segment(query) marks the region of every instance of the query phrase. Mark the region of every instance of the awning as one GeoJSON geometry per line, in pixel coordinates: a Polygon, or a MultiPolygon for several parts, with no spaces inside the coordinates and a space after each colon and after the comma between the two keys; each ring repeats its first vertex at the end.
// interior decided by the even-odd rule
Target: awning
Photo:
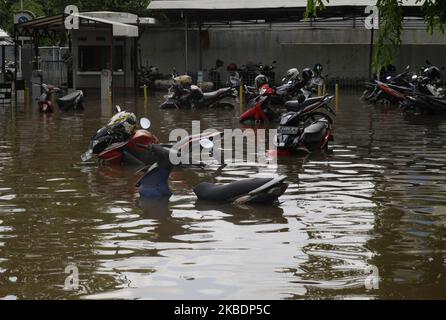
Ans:
{"type": "MultiPolygon", "coordinates": [[[[113,33],[114,36],[125,37],[138,37],[138,26],[143,25],[153,25],[158,22],[153,18],[140,18],[136,15],[119,12],[81,12],[81,13],[71,15],[79,17],[79,28],[108,28],[112,27],[113,33]]],[[[44,17],[21,23],[15,25],[16,31],[16,35],[28,37],[37,37],[42,35],[53,36],[55,32],[66,32],[65,23],[65,19],[69,16],[64,14],[54,16],[44,17]]]]}
{"type": "Polygon", "coordinates": [[[0,29],[0,46],[13,46],[14,44],[11,38],[7,32],[2,29],[0,29]]]}
{"type": "MultiPolygon", "coordinates": [[[[182,20],[184,13],[188,15],[189,21],[235,21],[260,19],[268,22],[291,21],[295,21],[303,18],[303,14],[306,9],[307,4],[307,0],[153,0],[148,4],[148,9],[152,11],[161,11],[167,15],[171,20],[182,20]]],[[[377,0],[333,0],[326,4],[326,9],[318,13],[318,17],[322,18],[333,17],[354,17],[365,16],[364,7],[371,5],[376,5],[377,0]]],[[[421,4],[414,0],[403,0],[404,14],[406,16],[420,17],[423,13],[420,9],[421,4]]]]}

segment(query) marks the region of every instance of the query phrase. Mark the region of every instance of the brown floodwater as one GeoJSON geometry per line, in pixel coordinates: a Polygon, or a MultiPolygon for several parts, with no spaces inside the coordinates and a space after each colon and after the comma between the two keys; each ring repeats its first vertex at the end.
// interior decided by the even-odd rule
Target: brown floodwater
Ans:
{"type": "MultiPolygon", "coordinates": [[[[134,185],[139,176],[134,168],[116,168],[81,163],[80,156],[87,148],[91,135],[109,119],[101,116],[100,104],[95,93],[87,92],[85,113],[37,114],[36,106],[0,107],[0,298],[9,299],[109,299],[322,299],[326,298],[365,299],[446,298],[446,120],[438,117],[406,118],[394,107],[371,107],[359,101],[359,92],[342,92],[331,154],[279,159],[277,172],[288,176],[289,187],[276,206],[245,207],[197,203],[192,188],[201,181],[228,182],[256,175],[260,169],[254,166],[228,166],[221,172],[212,169],[196,170],[177,169],[173,172],[170,182],[174,195],[167,201],[140,202],[134,185]],[[64,291],[65,268],[74,263],[79,271],[79,289],[64,291]],[[370,267],[379,272],[379,288],[366,286],[366,270],[370,267]]],[[[116,102],[152,120],[151,130],[165,142],[173,128],[190,129],[192,120],[201,120],[202,129],[210,127],[219,129],[239,127],[237,111],[166,111],[157,109],[163,96],[151,97],[146,109],[141,99],[125,93],[117,95],[116,102]]]]}

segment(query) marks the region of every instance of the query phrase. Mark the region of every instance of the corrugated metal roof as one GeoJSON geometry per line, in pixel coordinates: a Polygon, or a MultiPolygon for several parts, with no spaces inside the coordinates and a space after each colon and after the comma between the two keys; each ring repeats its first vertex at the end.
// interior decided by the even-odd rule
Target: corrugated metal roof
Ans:
{"type": "MultiPolygon", "coordinates": [[[[269,9],[292,8],[305,8],[307,4],[307,0],[152,0],[147,9],[156,10],[222,10],[251,9],[269,9]]],[[[375,5],[377,1],[375,0],[332,0],[327,5],[327,7],[352,6],[362,6],[375,5]]],[[[404,0],[403,6],[420,6],[421,4],[417,3],[417,0],[404,0]]]]}
{"type": "Polygon", "coordinates": [[[10,38],[9,34],[5,31],[2,29],[0,29],[0,39],[9,38],[10,38]]]}

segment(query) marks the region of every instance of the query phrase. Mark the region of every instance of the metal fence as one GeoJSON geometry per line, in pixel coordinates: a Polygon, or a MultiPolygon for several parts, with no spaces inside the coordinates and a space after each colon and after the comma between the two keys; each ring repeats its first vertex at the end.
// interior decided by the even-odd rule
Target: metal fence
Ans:
{"type": "Polygon", "coordinates": [[[57,60],[55,61],[40,61],[40,67],[42,71],[43,79],[44,83],[49,83],[58,86],[66,85],[67,81],[67,68],[65,62],[57,60]]]}
{"type": "Polygon", "coordinates": [[[62,86],[67,84],[67,65],[63,59],[65,54],[70,50],[66,47],[39,47],[40,60],[40,64],[39,68],[42,70],[43,80],[45,83],[49,83],[58,86],[62,86]]]}

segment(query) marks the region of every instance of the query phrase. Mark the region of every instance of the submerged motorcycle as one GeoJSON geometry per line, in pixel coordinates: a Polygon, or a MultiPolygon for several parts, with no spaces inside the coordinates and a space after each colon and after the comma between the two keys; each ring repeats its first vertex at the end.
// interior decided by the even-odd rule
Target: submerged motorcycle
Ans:
{"type": "Polygon", "coordinates": [[[329,105],[334,96],[326,96],[308,99],[302,103],[298,104],[294,103],[288,103],[287,108],[289,111],[281,116],[280,124],[277,130],[277,146],[279,155],[291,153],[308,153],[316,151],[327,151],[329,141],[333,141],[332,126],[334,121],[335,113],[329,105]]]}
{"type": "Polygon", "coordinates": [[[423,114],[427,115],[432,114],[446,114],[446,98],[442,97],[437,97],[419,93],[415,93],[408,96],[406,100],[402,102],[400,107],[403,112],[417,114],[423,114]]]}
{"type": "Polygon", "coordinates": [[[168,93],[165,97],[165,102],[159,107],[162,109],[192,109],[209,108],[232,109],[234,108],[234,104],[223,100],[229,98],[233,99],[237,98],[237,90],[231,87],[224,88],[211,92],[204,93],[198,86],[192,84],[192,78],[189,76],[184,76],[175,77],[174,82],[169,89],[168,93]]]}
{"type": "MultiPolygon", "coordinates": [[[[287,189],[288,185],[285,181],[285,176],[268,178],[250,178],[226,184],[215,184],[203,182],[195,186],[193,190],[199,200],[221,203],[225,203],[230,202],[236,204],[270,203],[276,201],[287,189]]],[[[138,182],[137,185],[141,198],[161,198],[170,197],[172,193],[168,185],[168,179],[174,167],[170,160],[170,152],[177,152],[177,150],[159,145],[153,145],[149,148],[157,161],[149,168],[144,168],[144,174],[138,182]]],[[[200,143],[203,148],[213,148],[213,143],[209,140],[202,140],[200,143]]]]}
{"type": "Polygon", "coordinates": [[[440,68],[433,66],[427,60],[428,67],[423,67],[418,74],[409,71],[411,66],[406,66],[405,71],[393,77],[389,75],[382,81],[377,80],[372,84],[367,84],[368,88],[364,92],[362,98],[364,100],[371,103],[386,104],[396,104],[406,101],[408,96],[412,94],[419,93],[439,98],[445,97],[445,91],[442,87],[440,68]]]}
{"type": "Polygon", "coordinates": [[[81,156],[82,161],[90,161],[95,155],[103,164],[116,165],[121,165],[125,164],[134,165],[145,165],[153,162],[153,158],[147,150],[146,146],[159,143],[158,138],[146,130],[150,127],[150,120],[146,118],[140,118],[140,125],[143,130],[136,130],[136,126],[137,120],[135,114],[120,110],[120,106],[116,106],[117,113],[112,117],[107,125],[98,130],[91,140],[88,151],[81,156]]]}
{"type": "MultiPolygon", "coordinates": [[[[35,84],[41,86],[42,93],[38,99],[38,108],[39,112],[46,113],[53,113],[55,110],[52,100],[52,96],[55,94],[59,94],[63,92],[63,90],[55,86],[48,84],[43,83],[39,84],[35,84]]],[[[83,110],[83,99],[84,95],[82,90],[76,90],[72,92],[56,99],[57,104],[61,110],[65,111],[72,110],[83,110]]]]}

